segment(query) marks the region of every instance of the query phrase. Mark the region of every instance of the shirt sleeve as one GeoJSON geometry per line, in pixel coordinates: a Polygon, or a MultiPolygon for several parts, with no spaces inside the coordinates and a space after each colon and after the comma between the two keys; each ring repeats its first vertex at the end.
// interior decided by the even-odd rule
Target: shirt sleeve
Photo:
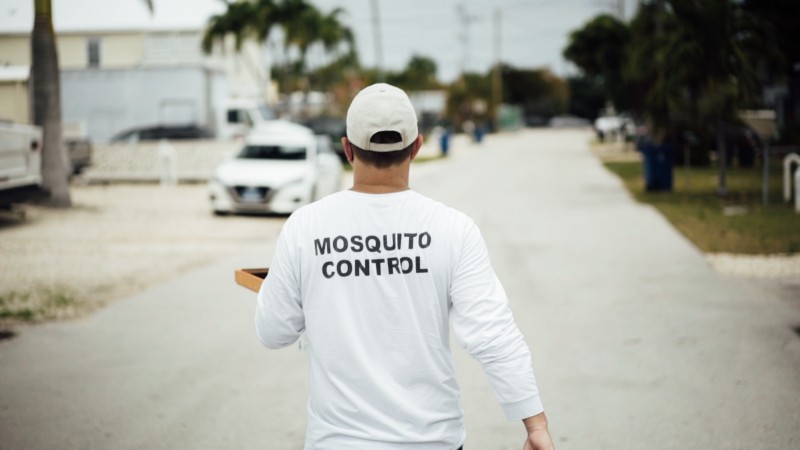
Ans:
{"type": "Polygon", "coordinates": [[[301,291],[298,277],[299,263],[296,246],[291,245],[293,233],[291,217],[284,226],[279,236],[270,266],[268,275],[262,284],[258,294],[255,318],[256,334],[264,346],[271,348],[282,348],[294,343],[305,329],[305,321],[302,305],[301,291]]]}
{"type": "Polygon", "coordinates": [[[450,290],[452,325],[457,342],[481,365],[495,393],[497,399],[509,420],[522,419],[541,413],[543,409],[533,369],[530,351],[513,318],[505,292],[491,265],[485,243],[475,223],[470,222],[466,230],[462,250],[454,269],[450,290]]]}

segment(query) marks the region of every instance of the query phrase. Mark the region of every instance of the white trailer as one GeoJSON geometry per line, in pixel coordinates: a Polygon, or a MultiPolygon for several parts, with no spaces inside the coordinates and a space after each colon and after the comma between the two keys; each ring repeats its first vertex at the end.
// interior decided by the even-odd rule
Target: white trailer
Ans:
{"type": "Polygon", "coordinates": [[[265,106],[257,99],[231,100],[225,74],[221,71],[198,65],[168,67],[142,67],[127,69],[86,69],[61,71],[62,115],[64,121],[85,123],[88,136],[94,143],[106,143],[115,135],[124,131],[143,127],[192,125],[204,128],[219,139],[228,139],[234,136],[246,134],[251,126],[269,118],[265,106]]]}
{"type": "Polygon", "coordinates": [[[0,209],[10,209],[12,205],[26,200],[41,193],[41,164],[42,132],[40,128],[35,126],[0,122],[0,209]]]}

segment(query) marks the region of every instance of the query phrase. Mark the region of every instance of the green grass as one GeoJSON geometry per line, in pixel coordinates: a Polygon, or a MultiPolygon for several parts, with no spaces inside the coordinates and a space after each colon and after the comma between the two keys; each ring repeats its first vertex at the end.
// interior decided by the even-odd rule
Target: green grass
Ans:
{"type": "Polygon", "coordinates": [[[34,322],[71,315],[77,304],[76,298],[73,293],[67,290],[43,287],[34,288],[24,291],[14,291],[0,292],[0,320],[15,322],[34,322]]]}
{"type": "Polygon", "coordinates": [[[723,199],[715,194],[719,176],[715,168],[692,168],[688,170],[678,166],[674,170],[674,192],[645,192],[641,162],[606,162],[605,166],[622,179],[628,189],[638,201],[653,205],[680,231],[703,251],[745,254],[791,254],[800,252],[800,214],[794,212],[792,205],[784,203],[782,199],[782,180],[779,168],[770,172],[769,205],[762,205],[761,172],[759,168],[746,169],[732,168],[728,171],[728,195],[723,199]],[[738,207],[740,214],[725,214],[726,208],[738,207]]]}

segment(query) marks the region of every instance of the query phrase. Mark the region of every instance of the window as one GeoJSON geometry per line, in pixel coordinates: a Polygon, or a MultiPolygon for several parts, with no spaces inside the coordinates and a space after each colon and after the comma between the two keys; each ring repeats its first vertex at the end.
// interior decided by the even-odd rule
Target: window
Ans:
{"type": "Polygon", "coordinates": [[[253,122],[249,115],[247,110],[243,109],[229,109],[227,112],[227,119],[228,123],[244,124],[248,126],[252,126],[253,122]]]}
{"type": "Polygon", "coordinates": [[[95,68],[100,67],[100,51],[101,39],[98,37],[91,37],[87,39],[88,67],[93,67],[95,68]]]}
{"type": "Polygon", "coordinates": [[[233,109],[229,109],[227,112],[227,119],[228,123],[238,123],[242,122],[239,117],[239,110],[233,109]]]}
{"type": "Polygon", "coordinates": [[[248,145],[239,153],[238,158],[243,159],[266,159],[289,160],[302,160],[306,158],[306,148],[301,146],[275,145],[248,145]]]}

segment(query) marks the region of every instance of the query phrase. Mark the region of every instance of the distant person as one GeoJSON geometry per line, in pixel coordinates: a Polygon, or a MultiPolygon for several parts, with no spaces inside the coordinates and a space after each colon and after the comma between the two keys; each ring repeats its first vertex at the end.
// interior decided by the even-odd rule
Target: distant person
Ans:
{"type": "Polygon", "coordinates": [[[485,130],[484,131],[484,126],[481,122],[474,127],[473,136],[473,140],[474,142],[479,144],[482,142],[485,130]]]}
{"type": "Polygon", "coordinates": [[[465,120],[462,124],[462,129],[467,136],[473,137],[474,135],[475,130],[476,126],[474,122],[471,120],[465,120]]]}
{"type": "Polygon", "coordinates": [[[304,331],[307,337],[310,366],[310,391],[305,449],[396,449],[457,450],[464,444],[466,436],[449,337],[451,324],[458,342],[481,364],[508,419],[523,420],[527,433],[524,450],[553,449],[535,378],[529,349],[515,323],[503,289],[491,267],[485,243],[476,225],[466,215],[408,189],[409,169],[422,144],[413,107],[404,91],[384,83],[366,87],[355,97],[347,113],[347,135],[342,140],[346,156],[353,166],[354,186],[349,190],[336,193],[297,210],[287,221],[279,237],[268,275],[259,293],[256,314],[256,333],[265,347],[280,348],[293,344],[304,331]]]}
{"type": "Polygon", "coordinates": [[[443,126],[437,125],[432,131],[432,136],[434,136],[434,139],[438,141],[441,155],[444,157],[448,156],[449,148],[450,134],[448,129],[443,126]]]}

